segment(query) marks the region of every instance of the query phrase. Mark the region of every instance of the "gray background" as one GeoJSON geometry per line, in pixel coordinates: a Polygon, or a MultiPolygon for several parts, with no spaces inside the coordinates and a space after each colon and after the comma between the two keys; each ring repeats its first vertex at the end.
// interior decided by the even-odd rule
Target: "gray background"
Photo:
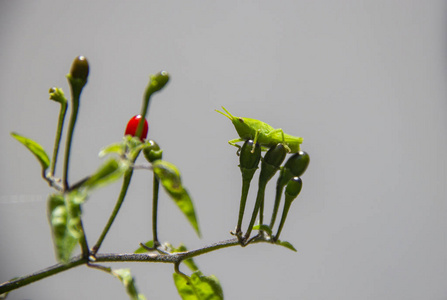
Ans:
{"type": "MultiPolygon", "coordinates": [[[[282,237],[295,245],[299,252],[295,253],[281,247],[261,245],[241,249],[236,247],[202,256],[196,260],[204,273],[218,275],[228,299],[447,299],[446,117],[446,1],[377,1],[144,1],[137,2],[85,1],[0,1],[0,94],[1,116],[0,281],[39,270],[55,263],[50,233],[46,217],[46,197],[50,190],[39,177],[39,165],[26,150],[8,135],[13,130],[37,140],[51,153],[59,107],[47,99],[50,86],[60,86],[69,94],[65,77],[75,56],[84,55],[90,60],[91,72],[82,100],[72,153],[70,179],[75,181],[95,170],[100,163],[97,154],[101,147],[121,140],[128,119],[139,112],[143,91],[149,75],[163,69],[170,72],[172,79],[167,88],[153,99],[149,112],[150,136],[163,146],[165,158],[180,167],[185,184],[194,198],[204,239],[199,240],[171,201],[163,194],[160,204],[160,238],[176,244],[184,241],[190,249],[228,237],[236,222],[241,182],[234,149],[226,143],[237,135],[229,121],[213,111],[223,105],[236,115],[260,119],[291,134],[304,137],[303,149],[311,155],[311,165],[303,177],[304,187],[301,195],[293,205],[282,237]]],[[[9,299],[126,299],[125,291],[116,279],[101,272],[80,267],[12,292],[9,299]]],[[[150,239],[150,172],[137,171],[125,204],[102,248],[103,252],[131,252],[143,241],[150,239]]],[[[172,265],[130,263],[109,265],[131,268],[141,292],[151,299],[176,299],[177,293],[172,282],[172,265]]],[[[113,206],[120,187],[118,183],[97,192],[84,206],[85,225],[91,244],[97,238],[113,206]]],[[[274,192],[272,188],[267,191],[269,211],[274,192]]]]}

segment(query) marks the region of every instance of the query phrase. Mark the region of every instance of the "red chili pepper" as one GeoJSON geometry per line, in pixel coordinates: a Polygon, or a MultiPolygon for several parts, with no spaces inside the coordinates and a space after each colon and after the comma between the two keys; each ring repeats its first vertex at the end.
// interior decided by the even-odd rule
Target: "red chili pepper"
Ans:
{"type": "MultiPolygon", "coordinates": [[[[130,119],[128,123],[125,131],[125,135],[128,135],[135,136],[138,126],[139,123],[142,117],[141,115],[136,115],[130,119]]],[[[148,129],[148,124],[147,120],[144,120],[144,124],[142,132],[140,136],[139,136],[141,140],[143,140],[147,137],[148,129]]]]}

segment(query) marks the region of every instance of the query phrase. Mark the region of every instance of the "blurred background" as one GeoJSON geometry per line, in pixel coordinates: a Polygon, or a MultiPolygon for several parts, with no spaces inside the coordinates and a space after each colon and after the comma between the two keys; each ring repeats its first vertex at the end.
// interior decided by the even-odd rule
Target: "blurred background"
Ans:
{"type": "MultiPolygon", "coordinates": [[[[168,70],[172,77],[166,88],[152,99],[148,116],[150,137],[163,146],[165,159],[177,165],[196,206],[203,237],[199,240],[186,220],[167,196],[162,193],[159,210],[159,237],[176,245],[183,241],[190,249],[228,238],[237,221],[241,182],[236,149],[226,142],[238,136],[229,120],[213,111],[223,105],[234,115],[259,119],[305,139],[302,149],[309,153],[312,162],[303,177],[303,190],[291,209],[282,237],[297,247],[298,253],[270,245],[257,245],[244,248],[234,247],[198,257],[196,262],[205,274],[215,274],[221,281],[226,299],[447,299],[447,215],[446,196],[447,106],[446,97],[447,3],[443,1],[345,1],[135,1],[0,1],[0,134],[2,154],[0,158],[0,282],[48,267],[56,262],[46,212],[46,199],[51,190],[40,177],[40,166],[24,147],[9,136],[13,130],[39,142],[51,154],[59,106],[48,99],[48,89],[55,85],[70,93],[65,77],[75,56],[85,55],[90,63],[90,77],[81,99],[80,112],[74,137],[69,178],[73,183],[94,171],[101,162],[97,155],[102,147],[121,140],[128,120],[140,111],[142,96],[150,74],[168,70]]],[[[84,267],[79,267],[12,292],[7,299],[128,299],[125,290],[115,277],[84,267]]],[[[100,252],[134,252],[139,243],[151,239],[151,173],[146,171],[136,171],[126,200],[102,247],[100,252]]],[[[172,280],[173,266],[164,264],[110,263],[115,268],[130,267],[140,291],[149,299],[176,299],[178,295],[172,280]]],[[[121,182],[95,192],[84,206],[84,223],[91,245],[97,239],[115,203],[121,182]]],[[[274,186],[267,190],[266,208],[268,217],[273,204],[274,186]]],[[[247,209],[250,214],[256,191],[253,187],[247,209]]],[[[57,174],[61,174],[61,157],[57,174]]]]}

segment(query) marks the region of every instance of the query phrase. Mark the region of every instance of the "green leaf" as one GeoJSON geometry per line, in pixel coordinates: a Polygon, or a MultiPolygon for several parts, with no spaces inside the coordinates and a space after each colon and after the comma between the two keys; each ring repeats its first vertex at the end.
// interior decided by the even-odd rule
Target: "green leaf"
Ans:
{"type": "Polygon", "coordinates": [[[184,189],[181,193],[169,193],[171,197],[186,217],[200,238],[201,235],[193,203],[187,191],[187,190],[184,189]]]}
{"type": "Polygon", "coordinates": [[[166,190],[170,193],[182,193],[183,187],[181,181],[180,173],[177,167],[171,163],[163,160],[157,160],[152,164],[154,172],[166,190]]]}
{"type": "Polygon", "coordinates": [[[117,143],[106,146],[102,149],[101,150],[98,155],[99,157],[103,157],[109,154],[115,154],[120,155],[124,154],[124,150],[123,143],[117,143]]]}
{"type": "MultiPolygon", "coordinates": [[[[183,260],[183,262],[190,270],[194,272],[199,270],[197,266],[192,258],[187,259],[183,260]]],[[[177,248],[173,248],[172,251],[172,253],[180,252],[184,252],[188,251],[186,247],[182,242],[177,248]]]]}
{"type": "Polygon", "coordinates": [[[81,187],[88,188],[86,189],[91,189],[106,185],[107,185],[120,178],[124,173],[126,169],[123,164],[120,164],[115,158],[111,158],[102,165],[81,187]]]}
{"type": "Polygon", "coordinates": [[[154,173],[160,181],[162,185],[166,191],[174,201],[186,217],[200,238],[201,235],[193,203],[187,191],[183,186],[181,182],[180,172],[175,165],[166,161],[161,160],[157,160],[152,164],[154,173]]]}
{"type": "Polygon", "coordinates": [[[70,201],[67,194],[67,199],[61,194],[53,194],[49,196],[48,203],[48,217],[51,228],[56,255],[57,259],[62,262],[68,262],[69,259],[79,240],[82,236],[82,230],[80,230],[80,217],[81,213],[80,204],[73,203],[75,201],[70,201]]]}
{"type": "Polygon", "coordinates": [[[267,232],[270,236],[272,235],[272,231],[270,227],[268,225],[262,224],[264,225],[257,225],[253,226],[253,230],[259,230],[267,232]]]}
{"type": "MultiPolygon", "coordinates": [[[[144,253],[148,252],[148,250],[141,246],[139,248],[134,251],[134,253],[144,253]]],[[[153,248],[154,245],[152,240],[149,241],[143,244],[146,246],[150,248],[153,248]]]]}
{"type": "Polygon", "coordinates": [[[223,300],[223,291],[221,286],[217,277],[213,275],[209,276],[203,276],[200,271],[196,271],[191,276],[189,280],[185,278],[186,277],[176,273],[173,274],[174,282],[177,288],[179,294],[183,300],[223,300]]]}
{"type": "Polygon", "coordinates": [[[146,300],[145,296],[143,294],[139,294],[135,285],[135,281],[130,272],[130,269],[114,269],[116,270],[112,270],[112,274],[120,280],[126,289],[127,294],[128,294],[130,299],[133,300],[146,300]]]}
{"type": "Polygon", "coordinates": [[[287,248],[295,252],[297,252],[297,251],[294,246],[290,243],[286,241],[281,241],[279,240],[275,243],[277,244],[287,248]]]}
{"type": "Polygon", "coordinates": [[[28,150],[32,152],[39,161],[42,167],[43,171],[45,171],[50,165],[50,160],[43,147],[36,142],[28,138],[22,136],[16,133],[12,132],[11,134],[14,138],[25,146],[28,150]]]}

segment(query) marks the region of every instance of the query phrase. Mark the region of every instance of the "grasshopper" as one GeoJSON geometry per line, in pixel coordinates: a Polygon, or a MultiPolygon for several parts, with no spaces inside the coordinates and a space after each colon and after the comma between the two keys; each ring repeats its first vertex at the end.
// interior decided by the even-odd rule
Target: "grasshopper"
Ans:
{"type": "Polygon", "coordinates": [[[296,153],[300,151],[300,145],[303,141],[303,138],[289,135],[285,133],[281,128],[275,129],[267,123],[254,119],[233,116],[229,111],[222,106],[222,108],[226,113],[220,111],[216,109],[217,112],[225,116],[231,120],[240,138],[234,139],[227,142],[231,145],[239,148],[238,153],[242,147],[235,143],[251,139],[254,140],[252,152],[254,151],[256,143],[259,143],[262,151],[266,151],[279,143],[283,144],[286,150],[290,153],[296,153]]]}

